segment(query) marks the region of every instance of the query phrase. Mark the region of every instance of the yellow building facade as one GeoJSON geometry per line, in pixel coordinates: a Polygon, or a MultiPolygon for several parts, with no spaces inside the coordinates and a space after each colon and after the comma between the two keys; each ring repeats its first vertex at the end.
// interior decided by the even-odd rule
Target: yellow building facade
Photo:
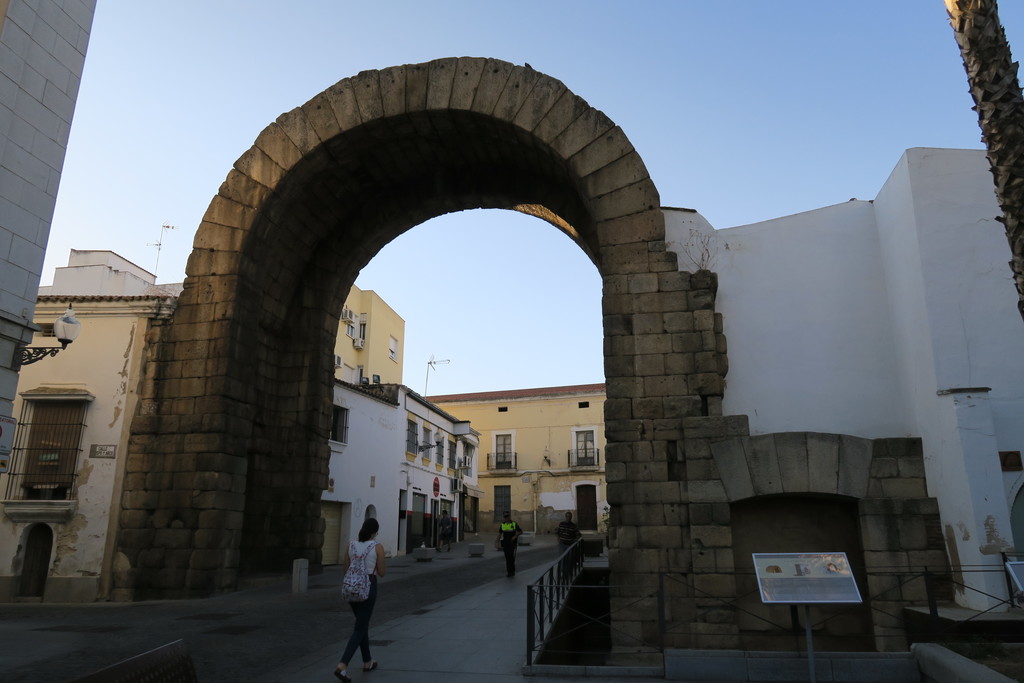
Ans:
{"type": "Polygon", "coordinates": [[[428,400],[463,420],[469,421],[481,436],[477,466],[479,486],[482,490],[479,513],[480,531],[495,530],[503,510],[511,510],[513,517],[525,530],[540,533],[553,533],[566,512],[571,512],[582,531],[602,531],[606,530],[608,509],[604,471],[604,437],[603,408],[605,397],[605,384],[589,384],[557,387],[433,396],[428,400]]]}
{"type": "Polygon", "coordinates": [[[361,290],[353,285],[346,300],[342,313],[334,352],[335,374],[337,379],[354,384],[402,384],[405,321],[379,296],[372,290],[361,290]]]}

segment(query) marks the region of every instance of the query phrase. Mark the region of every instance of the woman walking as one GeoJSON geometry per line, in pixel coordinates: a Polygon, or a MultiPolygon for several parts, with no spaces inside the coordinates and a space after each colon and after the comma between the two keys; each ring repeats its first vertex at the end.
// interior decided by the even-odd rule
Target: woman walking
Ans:
{"type": "Polygon", "coordinates": [[[379,524],[376,519],[368,518],[364,522],[358,534],[357,541],[352,541],[344,553],[343,568],[346,574],[352,561],[361,561],[370,583],[369,594],[366,600],[349,603],[355,616],[354,629],[339,663],[334,672],[334,676],[344,683],[348,683],[352,680],[347,671],[347,665],[354,655],[357,648],[360,650],[363,662],[363,672],[375,670],[379,664],[371,657],[368,634],[369,624],[377,595],[377,577],[385,576],[385,560],[383,547],[374,540],[379,529],[379,524]]]}

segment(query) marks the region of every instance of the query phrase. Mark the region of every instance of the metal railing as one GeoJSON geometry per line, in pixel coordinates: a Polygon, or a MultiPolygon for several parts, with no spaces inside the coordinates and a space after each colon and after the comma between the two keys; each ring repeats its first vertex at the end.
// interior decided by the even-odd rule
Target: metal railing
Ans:
{"type": "Polygon", "coordinates": [[[544,642],[563,607],[576,579],[582,570],[584,558],[582,541],[578,540],[562,553],[558,560],[543,574],[539,580],[527,587],[527,666],[532,665],[539,644],[544,642]]]}
{"type": "MultiPolygon", "coordinates": [[[[693,629],[690,621],[672,621],[667,596],[684,594],[703,603],[706,611],[716,601],[723,608],[763,625],[764,631],[737,633],[737,637],[756,637],[762,642],[778,642],[772,649],[780,651],[801,651],[805,629],[795,605],[785,612],[774,611],[776,617],[788,612],[789,620],[784,622],[767,618],[760,602],[756,613],[742,604],[758,595],[758,589],[727,597],[716,596],[698,587],[700,575],[676,573],[660,573],[656,589],[637,595],[634,586],[585,586],[572,583],[582,567],[582,551],[574,573],[562,565],[575,560],[567,552],[540,581],[528,587],[527,666],[532,665],[542,653],[585,656],[595,652],[551,649],[553,624],[562,617],[557,639],[577,630],[600,624],[613,639],[617,647],[626,647],[632,652],[662,653],[668,641],[701,636],[703,632],[693,629]],[[657,606],[657,640],[646,640],[635,632],[615,628],[615,614],[629,613],[628,620],[635,620],[634,609],[652,602],[657,606]],[[569,603],[569,592],[580,589],[608,590],[610,596],[619,595],[619,600],[609,600],[609,611],[595,616],[573,608],[569,603]]],[[[953,578],[968,573],[1004,572],[1004,567],[982,566],[961,566],[955,571],[933,572],[926,568],[915,571],[897,567],[873,567],[869,573],[861,567],[861,576],[889,579],[876,582],[890,587],[873,594],[864,594],[864,603],[852,605],[830,605],[826,615],[822,606],[816,606],[819,616],[810,626],[812,630],[824,630],[832,620],[846,620],[857,610],[870,612],[872,624],[884,621],[888,626],[870,633],[842,634],[843,628],[828,636],[836,642],[873,641],[889,638],[912,642],[943,641],[976,638],[975,629],[984,616],[994,611],[1021,606],[1012,592],[1006,597],[989,594],[953,578]],[[951,604],[954,592],[973,592],[987,597],[994,605],[965,619],[942,619],[939,603],[951,604]],[[908,600],[901,597],[906,592],[924,594],[924,600],[908,600]],[[918,608],[909,614],[905,608],[918,608]]],[[[1024,623],[990,622],[986,637],[1017,641],[1024,632],[1024,623]]],[[[734,572],[735,577],[753,578],[753,572],[734,572]]]]}
{"type": "Polygon", "coordinates": [[[488,470],[513,470],[517,469],[516,463],[517,459],[517,453],[513,452],[503,452],[499,453],[489,453],[487,462],[488,470]]]}
{"type": "Polygon", "coordinates": [[[600,467],[600,453],[599,449],[591,448],[586,449],[570,449],[568,452],[568,463],[570,468],[579,467],[600,467]]]}

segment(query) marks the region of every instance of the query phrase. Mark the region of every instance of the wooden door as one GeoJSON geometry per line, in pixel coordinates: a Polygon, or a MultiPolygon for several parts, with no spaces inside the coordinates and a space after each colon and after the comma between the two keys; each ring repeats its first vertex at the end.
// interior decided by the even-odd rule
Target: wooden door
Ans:
{"type": "Polygon", "coordinates": [[[325,522],[324,539],[322,553],[322,565],[335,565],[340,564],[342,556],[341,532],[343,507],[341,503],[330,501],[322,501],[321,506],[321,513],[325,522]]]}
{"type": "Polygon", "coordinates": [[[19,597],[43,597],[48,572],[53,541],[53,533],[48,525],[39,523],[33,526],[28,533],[19,591],[19,597]]]}
{"type": "Polygon", "coordinates": [[[592,485],[580,485],[576,487],[577,510],[577,524],[581,530],[597,530],[597,519],[596,486],[592,485]]]}

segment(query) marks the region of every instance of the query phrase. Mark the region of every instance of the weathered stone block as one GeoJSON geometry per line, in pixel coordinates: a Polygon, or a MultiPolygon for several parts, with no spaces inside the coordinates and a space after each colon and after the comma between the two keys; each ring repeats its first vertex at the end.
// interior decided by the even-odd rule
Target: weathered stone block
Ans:
{"type": "Polygon", "coordinates": [[[660,441],[678,441],[682,439],[684,435],[681,420],[677,418],[672,418],[668,419],[655,419],[653,422],[654,428],[653,437],[660,441]]]}
{"type": "Polygon", "coordinates": [[[872,453],[872,445],[870,440],[842,434],[839,439],[838,488],[837,494],[858,498],[866,497],[868,489],[868,478],[872,453]]]}
{"type": "MultiPolygon", "coordinates": [[[[566,127],[552,142],[552,148],[564,158],[571,158],[597,139],[613,130],[614,124],[606,115],[594,109],[588,108],[579,116],[569,123],[566,127]]],[[[637,211],[609,214],[603,214],[611,217],[624,216],[637,211]]]]}
{"type": "Polygon", "coordinates": [[[697,373],[688,378],[690,388],[692,392],[701,395],[712,395],[719,396],[724,393],[724,385],[722,376],[714,373],[697,373]]]}
{"type": "Polygon", "coordinates": [[[605,469],[605,473],[606,479],[609,484],[614,483],[619,483],[627,481],[626,476],[626,467],[625,463],[617,462],[607,462],[605,469]]]}
{"type": "Polygon", "coordinates": [[[696,310],[693,312],[694,320],[694,327],[695,331],[714,331],[715,327],[715,318],[713,310],[696,310]]]}
{"type": "Polygon", "coordinates": [[[690,536],[693,543],[695,544],[699,541],[705,549],[718,547],[723,548],[731,548],[732,544],[732,530],[731,526],[716,525],[698,525],[690,524],[690,536]]]}
{"type": "Polygon", "coordinates": [[[898,478],[882,480],[882,493],[884,497],[905,498],[922,498],[927,495],[926,482],[923,478],[898,478]]]}
{"type": "Polygon", "coordinates": [[[665,235],[664,228],[664,217],[660,210],[654,210],[631,215],[600,220],[597,227],[598,235],[601,245],[614,245],[639,242],[646,243],[651,240],[663,240],[665,235]]]}
{"type": "Polygon", "coordinates": [[[691,481],[687,483],[687,494],[691,502],[724,502],[728,500],[724,487],[721,481],[691,481]]]}
{"type": "Polygon", "coordinates": [[[774,440],[775,450],[782,479],[782,485],[785,492],[800,493],[809,492],[809,473],[808,452],[806,439],[807,435],[803,432],[787,432],[774,434],[774,440]]]}
{"type": "Polygon", "coordinates": [[[682,528],[678,526],[673,526],[664,525],[660,526],[642,526],[637,528],[637,546],[643,548],[677,548],[682,546],[682,528]]]}
{"type": "Polygon", "coordinates": [[[809,490],[824,493],[835,493],[838,489],[839,436],[834,434],[812,433],[806,433],[806,440],[809,466],[808,481],[809,490]]]}
{"type": "Polygon", "coordinates": [[[685,353],[694,354],[700,351],[702,347],[700,332],[684,332],[671,335],[671,351],[674,353],[685,353]]]}

